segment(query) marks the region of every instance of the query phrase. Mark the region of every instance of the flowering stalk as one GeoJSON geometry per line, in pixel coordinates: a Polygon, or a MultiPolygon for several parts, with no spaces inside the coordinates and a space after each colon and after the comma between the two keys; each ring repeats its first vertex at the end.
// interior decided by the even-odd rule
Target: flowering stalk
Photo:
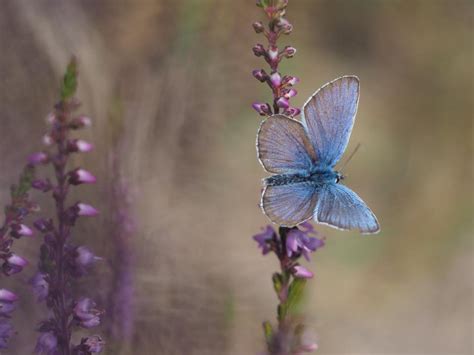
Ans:
{"type": "Polygon", "coordinates": [[[32,182],[33,187],[44,192],[51,192],[55,202],[56,218],[43,218],[35,221],[34,225],[44,236],[44,242],[41,247],[39,271],[30,282],[39,301],[46,300],[47,307],[51,310],[53,316],[42,322],[39,329],[41,333],[35,351],[41,354],[89,354],[102,351],[103,341],[97,336],[83,338],[80,344],[73,346],[70,341],[74,327],[91,328],[100,324],[101,310],[97,309],[94,301],[89,298],[81,297],[77,298],[71,293],[74,280],[86,274],[89,267],[99,259],[87,247],[71,245],[70,241],[72,230],[78,217],[83,216],[94,216],[99,213],[94,207],[80,202],[67,206],[67,197],[70,188],[77,185],[94,183],[97,179],[86,170],[79,168],[67,171],[68,162],[71,154],[79,152],[89,152],[93,145],[84,141],[70,138],[70,132],[90,125],[90,119],[84,116],[73,116],[73,112],[81,105],[74,97],[77,86],[77,70],[74,58],[68,65],[61,88],[61,98],[54,111],[48,117],[50,128],[43,141],[49,150],[36,153],[30,157],[30,165],[50,165],[54,170],[55,182],[48,179],[37,179],[32,182]]]}
{"type": "MultiPolygon", "coordinates": [[[[0,259],[3,260],[2,267],[2,272],[6,277],[21,272],[28,262],[24,258],[13,253],[11,250],[14,240],[27,236],[33,236],[33,231],[23,221],[30,213],[39,211],[38,205],[30,200],[28,192],[31,187],[31,182],[34,177],[34,169],[32,165],[27,165],[20,176],[18,184],[11,187],[11,202],[5,208],[5,216],[4,221],[0,228],[0,259]]],[[[13,333],[13,328],[9,321],[11,314],[15,309],[18,298],[16,294],[6,289],[1,288],[0,291],[0,349],[7,348],[7,344],[9,339],[13,333]]]]}
{"type": "MultiPolygon", "coordinates": [[[[280,271],[273,274],[272,280],[279,302],[277,313],[278,326],[275,330],[267,320],[263,324],[268,354],[275,355],[294,355],[312,351],[318,348],[314,340],[308,339],[299,309],[307,279],[312,278],[314,274],[297,262],[302,255],[309,261],[309,255],[324,245],[324,241],[315,237],[316,233],[310,223],[303,223],[293,228],[280,227],[278,233],[270,226],[266,227],[263,232],[253,237],[261,249],[264,255],[273,252],[278,258],[280,265],[280,271]]],[[[292,87],[300,80],[294,76],[286,75],[282,76],[279,70],[279,64],[283,58],[292,58],[296,52],[295,47],[287,46],[282,49],[278,47],[277,42],[281,35],[287,35],[292,32],[293,26],[285,17],[288,0],[257,0],[257,6],[263,9],[269,21],[267,28],[261,21],[252,24],[256,33],[263,33],[268,42],[267,46],[256,44],[252,50],[257,57],[263,57],[270,68],[269,74],[263,69],[255,69],[252,73],[257,80],[268,85],[272,89],[273,103],[254,102],[252,106],[261,116],[269,116],[281,113],[289,117],[294,117],[300,114],[300,109],[290,106],[290,99],[296,95],[297,91],[292,87]]]]}
{"type": "Polygon", "coordinates": [[[253,27],[256,33],[263,33],[269,43],[266,47],[262,44],[258,43],[253,48],[254,55],[258,57],[263,57],[270,67],[270,75],[263,69],[255,69],[252,73],[255,78],[263,83],[267,83],[272,90],[273,98],[273,104],[258,102],[253,103],[253,107],[261,116],[268,116],[275,114],[282,113],[290,117],[294,117],[301,113],[299,109],[290,105],[290,99],[298,93],[293,87],[300,80],[294,76],[286,75],[282,76],[279,70],[279,64],[283,58],[291,58],[296,54],[296,48],[289,46],[285,46],[282,50],[278,47],[277,42],[281,35],[289,35],[292,31],[293,27],[289,21],[284,17],[289,0],[258,0],[256,5],[263,9],[269,20],[267,29],[261,21],[253,23],[253,27]]]}

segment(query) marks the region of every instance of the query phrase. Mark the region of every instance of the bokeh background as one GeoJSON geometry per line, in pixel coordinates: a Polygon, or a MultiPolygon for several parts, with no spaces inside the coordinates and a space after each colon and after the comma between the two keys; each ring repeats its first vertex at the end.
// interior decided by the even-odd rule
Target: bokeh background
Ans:
{"type": "MultiPolygon", "coordinates": [[[[80,221],[74,240],[90,246],[106,259],[77,288],[93,297],[105,308],[115,293],[113,280],[125,272],[131,273],[135,292],[130,307],[134,316],[130,338],[107,336],[107,354],[253,354],[263,349],[261,321],[275,319],[276,300],[269,277],[279,266],[272,256],[262,257],[251,237],[269,222],[259,210],[260,179],[265,175],[255,156],[255,135],[260,119],[250,108],[251,101],[269,100],[269,89],[252,78],[251,71],[264,65],[252,55],[251,46],[264,39],[253,32],[251,22],[265,19],[253,0],[76,0],[5,0],[0,3],[0,188],[1,206],[8,202],[8,186],[15,181],[29,153],[41,148],[41,136],[46,128],[44,119],[56,100],[59,80],[71,54],[76,54],[80,67],[81,111],[94,118],[94,127],[82,135],[96,144],[96,151],[75,161],[98,174],[99,184],[77,188],[76,197],[100,207],[102,217],[80,221]],[[116,236],[115,211],[123,206],[135,224],[132,235],[120,241],[116,236]],[[128,185],[112,199],[118,179],[128,185]],[[121,260],[120,247],[131,257],[121,260]]],[[[471,354],[473,350],[472,140],[473,96],[473,2],[466,0],[291,0],[287,15],[295,30],[280,43],[296,46],[298,54],[281,66],[283,73],[302,77],[294,103],[300,106],[319,86],[343,74],[357,74],[361,81],[361,97],[358,115],[348,150],[362,143],[362,147],[347,168],[347,184],[360,194],[377,214],[383,230],[378,236],[363,236],[317,227],[328,241],[307,266],[316,273],[308,289],[307,323],[318,340],[321,354],[471,354]]],[[[32,260],[30,267],[18,276],[0,282],[21,294],[23,300],[13,319],[18,333],[6,354],[31,354],[36,335],[33,326],[47,314],[43,305],[36,304],[26,283],[34,272],[40,239],[21,240],[15,244],[16,251],[32,260]]],[[[120,325],[120,317],[112,314],[97,333],[110,334],[111,327],[120,325]]],[[[52,202],[35,194],[47,215],[52,202]]]]}

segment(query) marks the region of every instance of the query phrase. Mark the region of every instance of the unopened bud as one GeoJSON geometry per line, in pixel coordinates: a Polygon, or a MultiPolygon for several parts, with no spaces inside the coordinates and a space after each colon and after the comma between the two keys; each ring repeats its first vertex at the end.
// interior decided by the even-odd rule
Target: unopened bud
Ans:
{"type": "Polygon", "coordinates": [[[261,82],[265,82],[268,78],[268,74],[262,69],[256,69],[254,70],[253,70],[252,74],[255,78],[261,82]]]}
{"type": "Polygon", "coordinates": [[[272,114],[270,105],[267,103],[253,103],[252,106],[261,116],[269,116],[272,114]]]}
{"type": "Polygon", "coordinates": [[[259,57],[265,54],[265,49],[263,45],[261,44],[256,44],[252,49],[255,56],[259,57]]]}
{"type": "Polygon", "coordinates": [[[68,180],[71,185],[88,184],[95,183],[96,181],[96,177],[86,170],[81,168],[79,168],[74,170],[69,173],[69,180],[68,180]]]}
{"type": "Polygon", "coordinates": [[[264,32],[265,29],[263,23],[259,21],[258,22],[254,22],[253,25],[252,25],[256,33],[260,33],[264,32]]]}

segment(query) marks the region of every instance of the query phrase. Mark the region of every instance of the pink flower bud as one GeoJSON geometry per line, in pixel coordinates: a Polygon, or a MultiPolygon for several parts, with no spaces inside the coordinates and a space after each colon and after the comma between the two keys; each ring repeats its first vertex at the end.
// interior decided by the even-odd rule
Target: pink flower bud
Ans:
{"type": "Polygon", "coordinates": [[[281,77],[279,73],[277,72],[275,72],[270,75],[270,80],[272,84],[273,87],[279,87],[281,84],[281,77]]]}
{"type": "Polygon", "coordinates": [[[313,277],[313,273],[307,269],[300,265],[297,265],[293,267],[293,274],[295,277],[302,278],[311,278],[313,277]]]}
{"type": "Polygon", "coordinates": [[[11,230],[11,233],[10,231],[11,236],[15,238],[19,238],[22,236],[32,236],[34,231],[27,226],[23,224],[14,224],[10,226],[11,230]]]}
{"type": "Polygon", "coordinates": [[[265,82],[268,78],[268,74],[262,69],[258,70],[259,69],[254,69],[256,70],[253,70],[252,74],[255,78],[261,82],[265,82]]]}
{"type": "Polygon", "coordinates": [[[92,122],[90,118],[86,116],[80,116],[75,118],[70,122],[69,127],[72,129],[78,129],[86,127],[90,127],[92,124],[92,122]]]}
{"type": "Polygon", "coordinates": [[[18,300],[18,296],[14,293],[6,289],[0,289],[0,302],[13,302],[17,300],[18,300]]]}
{"type": "Polygon", "coordinates": [[[270,105],[267,103],[253,103],[252,106],[261,116],[269,116],[272,114],[270,105]]]}
{"type": "Polygon", "coordinates": [[[256,44],[252,49],[255,56],[259,57],[265,54],[265,49],[263,45],[261,44],[256,44]]]}
{"type": "Polygon", "coordinates": [[[38,179],[33,181],[32,182],[31,184],[32,188],[33,188],[43,192],[47,192],[51,190],[52,186],[50,181],[49,179],[41,180],[43,179],[38,179]]]}
{"type": "Polygon", "coordinates": [[[88,184],[95,183],[96,181],[96,177],[86,170],[81,168],[79,168],[74,170],[69,173],[69,182],[71,185],[88,184]]]}
{"type": "Polygon", "coordinates": [[[290,46],[286,46],[282,52],[281,55],[287,58],[291,58],[296,54],[296,50],[295,48],[290,46]]]}
{"type": "Polygon", "coordinates": [[[80,216],[95,216],[99,214],[99,211],[90,205],[82,203],[77,203],[79,204],[76,204],[77,211],[77,215],[80,216]]]}
{"type": "Polygon", "coordinates": [[[290,106],[289,105],[288,99],[287,99],[284,97],[280,97],[276,102],[276,104],[281,108],[286,109],[290,106]]]}
{"type": "Polygon", "coordinates": [[[290,117],[294,117],[300,114],[300,109],[293,107],[288,107],[284,112],[285,115],[290,117]]]}
{"type": "Polygon", "coordinates": [[[263,23],[260,21],[256,21],[258,22],[254,22],[253,25],[252,25],[256,33],[260,33],[264,32],[265,29],[263,23]]]}
{"type": "Polygon", "coordinates": [[[47,164],[49,161],[49,156],[44,152],[38,152],[31,154],[28,159],[29,164],[34,166],[42,164],[47,164]]]}
{"type": "Polygon", "coordinates": [[[76,248],[76,254],[75,261],[78,267],[82,268],[86,268],[92,265],[96,262],[100,260],[102,260],[102,258],[98,257],[92,253],[92,251],[88,248],[84,246],[80,246],[76,248]]]}
{"type": "Polygon", "coordinates": [[[299,78],[292,76],[284,76],[282,81],[282,85],[294,86],[296,84],[300,81],[299,78]]]}
{"type": "Polygon", "coordinates": [[[288,89],[290,90],[285,90],[284,95],[285,98],[290,99],[290,98],[295,96],[297,95],[297,91],[294,89],[288,89]]]}
{"type": "Polygon", "coordinates": [[[15,274],[22,271],[24,267],[28,264],[27,260],[15,254],[11,254],[5,261],[3,265],[2,264],[3,270],[3,272],[8,276],[15,274]]]}
{"type": "Polygon", "coordinates": [[[282,17],[281,17],[277,23],[276,26],[280,32],[287,35],[291,33],[293,29],[293,25],[286,19],[282,17]]]}
{"type": "Polygon", "coordinates": [[[71,152],[89,152],[94,148],[93,144],[90,143],[84,140],[78,139],[74,139],[76,140],[69,141],[68,144],[68,150],[71,152]]]}

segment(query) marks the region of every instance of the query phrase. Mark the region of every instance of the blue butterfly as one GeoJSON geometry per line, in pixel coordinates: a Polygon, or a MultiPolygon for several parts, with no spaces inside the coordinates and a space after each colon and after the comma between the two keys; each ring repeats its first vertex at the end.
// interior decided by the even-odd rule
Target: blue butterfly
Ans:
{"type": "Polygon", "coordinates": [[[333,169],[341,157],[347,146],[354,122],[359,100],[359,79],[355,76],[344,76],[328,83],[315,92],[303,106],[302,123],[284,115],[276,114],[262,122],[257,135],[257,152],[259,161],[267,172],[275,174],[265,179],[261,202],[261,207],[270,220],[282,226],[294,226],[312,218],[318,223],[345,230],[356,229],[363,233],[377,233],[380,229],[376,216],[358,195],[339,181],[343,179],[343,175],[333,169]]]}

